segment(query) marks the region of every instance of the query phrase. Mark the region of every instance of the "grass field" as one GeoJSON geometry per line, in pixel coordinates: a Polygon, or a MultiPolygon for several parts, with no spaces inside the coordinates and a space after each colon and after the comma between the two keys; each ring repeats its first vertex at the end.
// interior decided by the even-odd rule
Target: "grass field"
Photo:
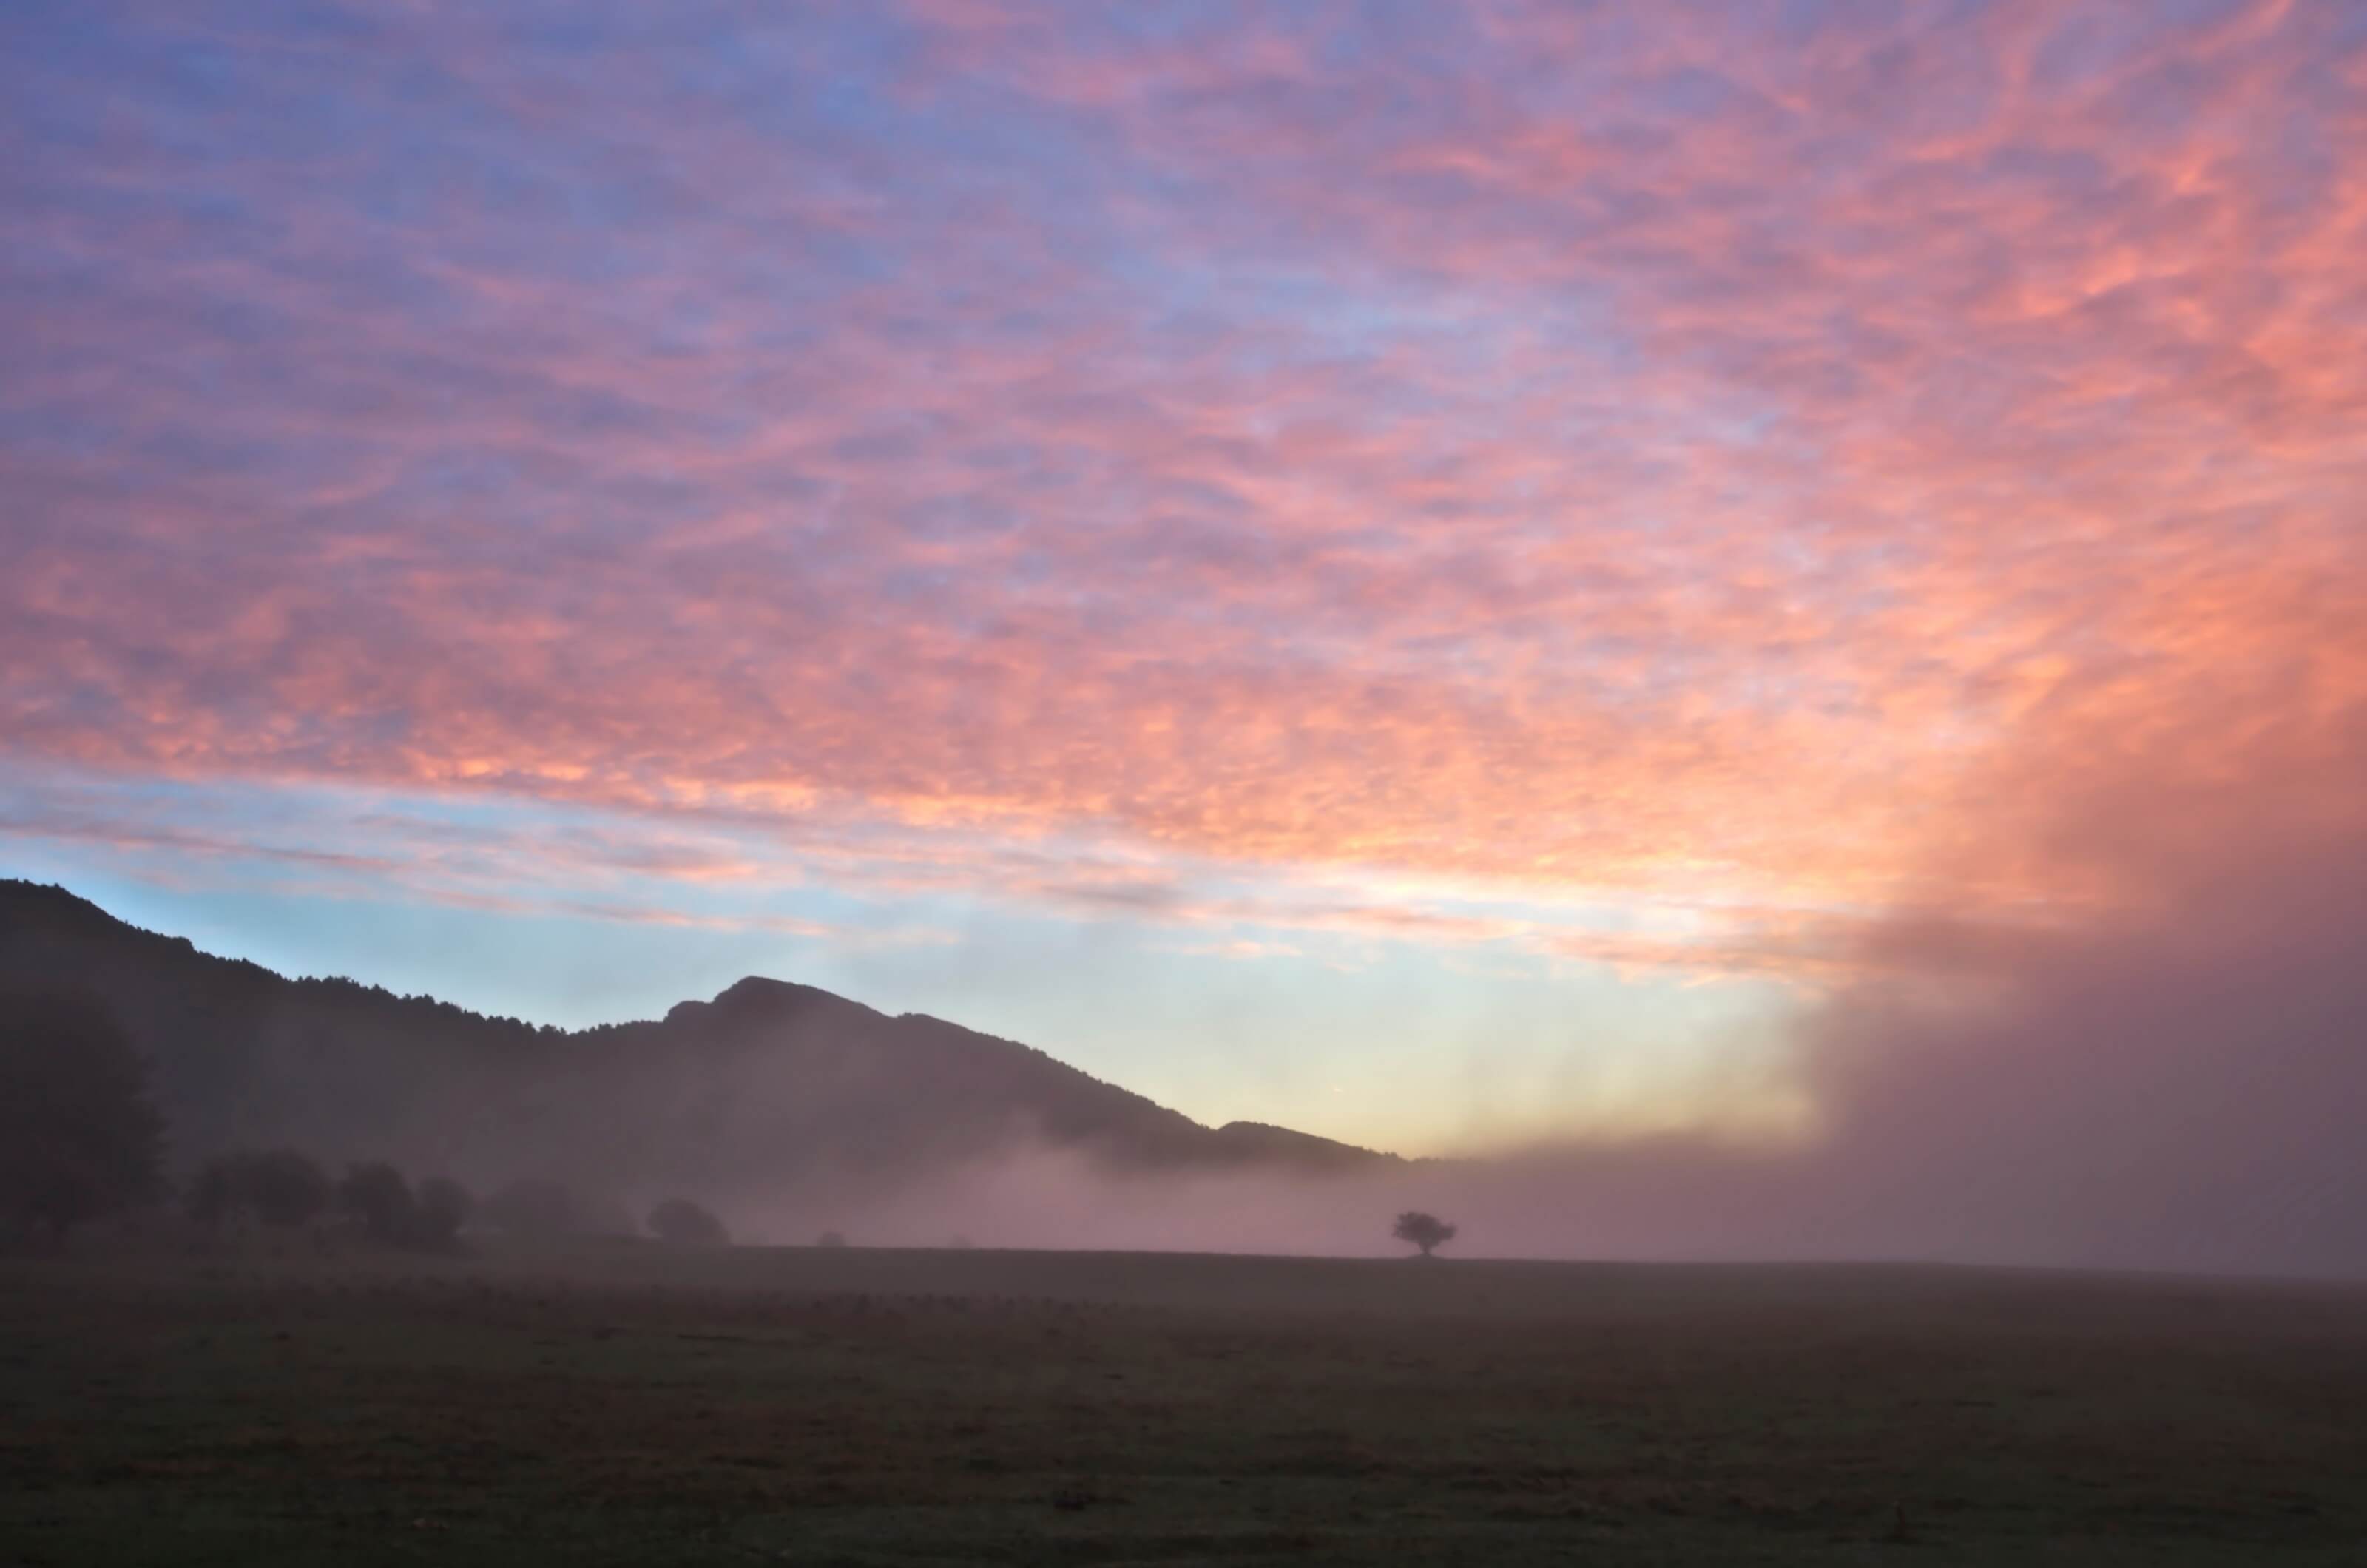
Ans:
{"type": "Polygon", "coordinates": [[[417,1262],[361,1255],[21,1260],[0,1265],[0,1560],[12,1563],[1342,1562],[2367,1563],[2367,1296],[2356,1291],[1942,1269],[1315,1260],[1154,1255],[750,1249],[686,1254],[621,1244],[417,1262]]]}

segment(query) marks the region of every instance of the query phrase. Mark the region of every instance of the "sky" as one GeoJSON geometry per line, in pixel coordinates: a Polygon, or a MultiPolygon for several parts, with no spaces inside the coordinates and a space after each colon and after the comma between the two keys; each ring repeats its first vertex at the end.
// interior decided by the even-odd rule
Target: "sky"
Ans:
{"type": "Polygon", "coordinates": [[[1856,1150],[1831,1168],[1879,1184],[1940,1144],[2152,1172],[2131,1205],[2297,1147],[2322,1165],[2257,1195],[2289,1211],[2367,1189],[2334,1147],[2367,1111],[2367,1013],[2349,957],[2367,937],[2367,8],[2345,0],[1738,0],[1049,4],[993,0],[32,3],[0,21],[0,864],[213,950],[566,1025],[645,1016],[760,972],[1016,1037],[1209,1122],[1254,1118],[1415,1154],[1557,1145],[1856,1150]]]}

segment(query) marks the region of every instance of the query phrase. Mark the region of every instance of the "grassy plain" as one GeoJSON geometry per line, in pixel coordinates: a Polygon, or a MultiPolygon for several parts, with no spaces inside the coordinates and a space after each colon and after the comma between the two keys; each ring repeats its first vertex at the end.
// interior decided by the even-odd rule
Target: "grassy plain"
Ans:
{"type": "Polygon", "coordinates": [[[2367,1294],[2345,1289],[1904,1268],[1677,1267],[950,1251],[753,1249],[689,1253],[620,1244],[423,1261],[357,1254],[26,1260],[0,1264],[0,1562],[31,1564],[1188,1563],[2367,1563],[2367,1294]]]}

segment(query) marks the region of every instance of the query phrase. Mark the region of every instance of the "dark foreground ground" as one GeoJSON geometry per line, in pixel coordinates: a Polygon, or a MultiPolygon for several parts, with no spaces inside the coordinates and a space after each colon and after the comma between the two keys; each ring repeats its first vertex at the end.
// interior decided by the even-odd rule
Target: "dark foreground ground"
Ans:
{"type": "Polygon", "coordinates": [[[686,1257],[624,1245],[402,1264],[364,1256],[56,1259],[0,1264],[0,1562],[11,1563],[2367,1563],[2367,1298],[2356,1292],[1908,1269],[1682,1268],[975,1252],[748,1250],[686,1257]]]}

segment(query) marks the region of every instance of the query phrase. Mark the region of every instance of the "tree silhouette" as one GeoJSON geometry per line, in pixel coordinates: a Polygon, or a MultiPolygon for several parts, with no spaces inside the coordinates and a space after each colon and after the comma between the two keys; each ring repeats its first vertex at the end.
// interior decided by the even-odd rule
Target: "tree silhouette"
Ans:
{"type": "Polygon", "coordinates": [[[393,1165],[378,1162],[354,1164],[337,1188],[340,1207],[357,1221],[370,1238],[396,1246],[415,1246],[422,1232],[417,1200],[405,1178],[393,1165]]]}
{"type": "Polygon", "coordinates": [[[71,1226],[143,1201],[159,1191],[163,1122],[148,1099],[144,1066],[127,1037],[99,1005],[83,997],[51,994],[0,996],[0,1227],[42,1233],[55,1244],[71,1226]]]}
{"type": "Polygon", "coordinates": [[[649,1214],[649,1229],[657,1238],[670,1243],[692,1245],[727,1245],[729,1238],[725,1226],[713,1213],[692,1201],[674,1197],[656,1205],[649,1214]]]}
{"type": "Polygon", "coordinates": [[[1399,1214],[1394,1223],[1392,1235],[1398,1239],[1418,1247],[1424,1258],[1432,1256],[1436,1247],[1453,1239],[1457,1233],[1457,1227],[1424,1212],[1410,1211],[1399,1214]]]}
{"type": "Polygon", "coordinates": [[[334,1195],[333,1184],[318,1164],[298,1150],[282,1149],[265,1152],[239,1151],[219,1156],[199,1169],[187,1190],[190,1215],[208,1225],[217,1225],[241,1213],[276,1228],[308,1224],[326,1212],[334,1195]]]}

